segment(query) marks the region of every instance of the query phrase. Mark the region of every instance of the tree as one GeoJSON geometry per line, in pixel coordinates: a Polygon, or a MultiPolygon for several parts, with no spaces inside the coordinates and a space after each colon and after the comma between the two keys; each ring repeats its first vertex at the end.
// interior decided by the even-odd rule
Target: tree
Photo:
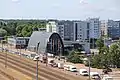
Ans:
{"type": "Polygon", "coordinates": [[[110,51],[109,55],[108,55],[110,60],[110,64],[113,66],[120,67],[120,44],[119,46],[120,43],[116,43],[112,45],[111,44],[110,51]]]}
{"type": "Polygon", "coordinates": [[[72,52],[68,55],[67,60],[68,61],[74,63],[82,63],[82,61],[80,57],[80,54],[79,53],[75,51],[70,51],[72,52]]]}
{"type": "Polygon", "coordinates": [[[101,38],[97,40],[96,43],[97,46],[100,54],[103,53],[104,42],[101,38]]]}
{"type": "Polygon", "coordinates": [[[0,37],[3,37],[7,35],[7,31],[4,29],[0,28],[0,37]]]}
{"type": "Polygon", "coordinates": [[[109,66],[109,57],[108,56],[109,52],[109,48],[107,46],[103,46],[102,48],[101,46],[101,53],[93,56],[91,60],[91,65],[92,67],[101,68],[108,68],[109,66]]]}

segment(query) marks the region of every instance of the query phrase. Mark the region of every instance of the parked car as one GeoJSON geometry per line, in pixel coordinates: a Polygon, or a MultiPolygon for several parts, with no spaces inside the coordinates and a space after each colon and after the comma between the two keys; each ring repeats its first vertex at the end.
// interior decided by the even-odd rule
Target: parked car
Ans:
{"type": "Polygon", "coordinates": [[[113,78],[108,75],[104,75],[102,79],[103,80],[113,80],[113,78]]]}
{"type": "Polygon", "coordinates": [[[59,66],[55,63],[54,63],[50,66],[54,67],[58,67],[59,66]]]}
{"type": "Polygon", "coordinates": [[[64,70],[70,71],[68,70],[70,70],[70,66],[72,65],[64,65],[64,70]]]}
{"type": "Polygon", "coordinates": [[[37,55],[32,59],[35,61],[39,60],[39,56],[37,55]]]}
{"type": "Polygon", "coordinates": [[[108,72],[112,72],[112,69],[108,68],[104,68],[106,69],[103,69],[103,73],[106,74],[108,74],[108,72]]]}
{"type": "Polygon", "coordinates": [[[88,71],[85,69],[80,69],[79,71],[80,75],[87,76],[88,76],[88,71]]]}
{"type": "Polygon", "coordinates": [[[77,72],[77,68],[74,66],[70,66],[69,70],[72,72],[77,72]]]}
{"type": "Polygon", "coordinates": [[[92,79],[95,79],[100,80],[100,76],[98,72],[90,72],[90,75],[92,79]]]}
{"type": "Polygon", "coordinates": [[[51,65],[54,63],[54,59],[50,58],[48,58],[48,64],[51,65]]]}

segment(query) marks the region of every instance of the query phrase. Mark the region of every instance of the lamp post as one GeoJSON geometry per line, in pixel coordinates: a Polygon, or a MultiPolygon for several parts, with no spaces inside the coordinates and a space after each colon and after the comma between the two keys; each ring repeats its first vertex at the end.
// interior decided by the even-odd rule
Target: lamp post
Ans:
{"type": "MultiPolygon", "coordinates": [[[[36,80],[38,80],[38,61],[39,57],[37,57],[37,61],[36,68],[36,80]]],[[[40,43],[41,42],[38,42],[36,52],[38,55],[38,50],[40,43]]]]}
{"type": "Polygon", "coordinates": [[[91,80],[90,77],[90,53],[88,56],[89,68],[89,80],[91,80]]]}
{"type": "Polygon", "coordinates": [[[8,49],[8,45],[7,43],[6,55],[5,66],[6,69],[7,67],[7,55],[8,49]]]}
{"type": "Polygon", "coordinates": [[[2,47],[2,53],[3,51],[3,41],[1,39],[2,47]]]}
{"type": "Polygon", "coordinates": [[[86,48],[85,50],[88,58],[89,68],[89,80],[91,80],[90,75],[91,70],[90,69],[90,59],[91,53],[89,48],[86,48]]]}

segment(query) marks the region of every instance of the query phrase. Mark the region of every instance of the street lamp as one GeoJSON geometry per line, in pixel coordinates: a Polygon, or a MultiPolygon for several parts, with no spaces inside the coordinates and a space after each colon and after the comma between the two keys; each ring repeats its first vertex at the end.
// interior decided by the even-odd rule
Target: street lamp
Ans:
{"type": "Polygon", "coordinates": [[[3,41],[1,39],[2,47],[2,53],[3,51],[3,41]]]}
{"type": "MultiPolygon", "coordinates": [[[[38,61],[39,57],[40,56],[36,57],[37,61],[36,68],[36,80],[38,80],[38,61]]],[[[37,53],[38,55],[38,50],[40,43],[39,41],[37,44],[36,54],[37,53]]]]}
{"type": "Polygon", "coordinates": [[[5,68],[7,68],[7,55],[8,49],[8,45],[7,43],[6,53],[6,57],[5,64],[5,68]]]}
{"type": "Polygon", "coordinates": [[[90,49],[87,49],[85,50],[88,58],[89,68],[89,80],[91,80],[90,75],[90,70],[91,72],[90,67],[90,58],[91,54],[90,49]]]}
{"type": "Polygon", "coordinates": [[[90,55],[91,57],[90,53],[88,56],[89,68],[89,80],[91,80],[90,77],[90,55]]]}
{"type": "Polygon", "coordinates": [[[21,50],[22,44],[20,42],[20,59],[21,57],[21,50]]]}

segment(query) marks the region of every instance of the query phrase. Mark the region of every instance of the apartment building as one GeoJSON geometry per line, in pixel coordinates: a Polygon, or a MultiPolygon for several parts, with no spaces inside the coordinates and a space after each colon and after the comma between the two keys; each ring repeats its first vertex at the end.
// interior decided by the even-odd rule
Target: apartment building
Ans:
{"type": "Polygon", "coordinates": [[[57,22],[55,21],[49,21],[46,25],[46,32],[57,32],[57,22]]]}
{"type": "Polygon", "coordinates": [[[85,21],[77,21],[75,22],[74,23],[74,41],[87,42],[89,41],[90,37],[90,31],[89,33],[90,29],[90,23],[85,21]]]}
{"type": "Polygon", "coordinates": [[[120,21],[108,20],[106,21],[101,21],[101,35],[104,35],[102,36],[107,35],[109,38],[116,39],[120,37],[120,21]]]}
{"type": "Polygon", "coordinates": [[[72,41],[74,40],[74,36],[73,27],[73,21],[67,21],[61,20],[63,21],[59,21],[58,24],[58,26],[57,30],[58,28],[58,33],[59,33],[63,40],[72,41]]]}
{"type": "Polygon", "coordinates": [[[86,21],[90,23],[90,38],[99,39],[101,35],[100,25],[100,21],[99,18],[88,18],[86,21]]]}
{"type": "Polygon", "coordinates": [[[101,29],[101,36],[107,36],[108,35],[107,32],[108,34],[107,22],[108,21],[103,20],[102,19],[100,23],[101,29]]]}

